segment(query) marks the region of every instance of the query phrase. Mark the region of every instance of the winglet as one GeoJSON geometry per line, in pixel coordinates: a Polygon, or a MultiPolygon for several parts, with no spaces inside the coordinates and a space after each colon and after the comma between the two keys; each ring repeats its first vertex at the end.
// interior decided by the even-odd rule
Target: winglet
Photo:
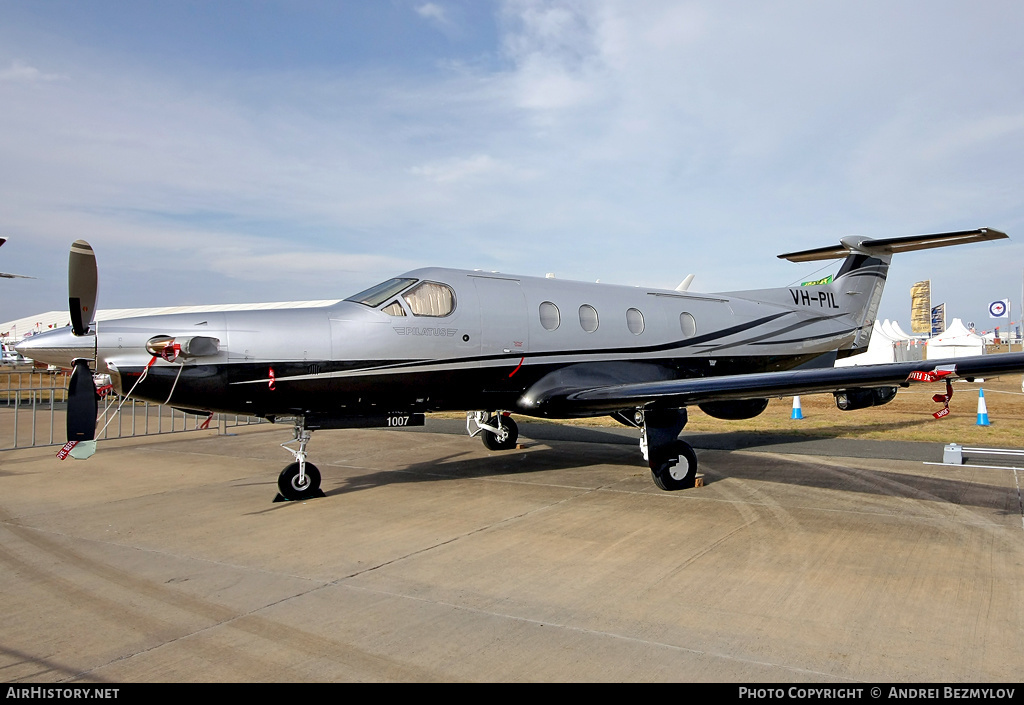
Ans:
{"type": "Polygon", "coordinates": [[[893,254],[903,252],[1009,238],[1006,233],[990,228],[981,228],[973,230],[882,239],[850,237],[843,238],[839,245],[800,251],[777,255],[781,259],[798,262],[843,258],[856,252],[893,254]]]}

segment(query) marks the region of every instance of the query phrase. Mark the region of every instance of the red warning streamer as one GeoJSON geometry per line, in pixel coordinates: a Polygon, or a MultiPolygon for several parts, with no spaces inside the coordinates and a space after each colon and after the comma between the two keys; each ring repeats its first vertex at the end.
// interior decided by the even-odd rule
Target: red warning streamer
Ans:
{"type": "Polygon", "coordinates": [[[59,451],[56,456],[60,460],[65,460],[68,456],[71,451],[78,443],[78,441],[68,441],[59,451]]]}
{"type": "Polygon", "coordinates": [[[950,380],[946,379],[946,394],[933,394],[933,401],[944,404],[944,408],[941,410],[933,414],[934,418],[939,419],[945,417],[950,413],[949,406],[949,402],[953,395],[953,391],[950,380]]]}
{"type": "Polygon", "coordinates": [[[932,382],[937,381],[953,373],[953,370],[938,368],[932,371],[917,371],[911,372],[908,376],[908,380],[911,381],[932,382]]]}

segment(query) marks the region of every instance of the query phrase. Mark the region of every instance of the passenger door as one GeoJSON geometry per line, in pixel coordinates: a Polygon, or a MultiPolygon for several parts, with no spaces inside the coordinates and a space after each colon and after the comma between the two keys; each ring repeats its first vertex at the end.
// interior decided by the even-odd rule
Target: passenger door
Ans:
{"type": "MultiPolygon", "coordinates": [[[[484,356],[521,356],[527,352],[529,347],[526,301],[519,281],[514,279],[488,276],[472,276],[480,304],[480,354],[484,356]]],[[[518,365],[518,358],[513,364],[518,365]]]]}

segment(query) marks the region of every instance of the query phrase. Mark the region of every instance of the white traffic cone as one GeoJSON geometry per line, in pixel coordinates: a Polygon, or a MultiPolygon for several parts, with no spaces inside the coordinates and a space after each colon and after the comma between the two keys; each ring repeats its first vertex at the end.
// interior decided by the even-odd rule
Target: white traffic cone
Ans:
{"type": "Polygon", "coordinates": [[[791,419],[803,419],[801,403],[799,396],[793,396],[793,408],[791,416],[791,419]]]}
{"type": "Polygon", "coordinates": [[[983,388],[979,388],[979,393],[976,425],[982,426],[986,426],[990,425],[988,415],[986,401],[985,401],[983,388]]]}

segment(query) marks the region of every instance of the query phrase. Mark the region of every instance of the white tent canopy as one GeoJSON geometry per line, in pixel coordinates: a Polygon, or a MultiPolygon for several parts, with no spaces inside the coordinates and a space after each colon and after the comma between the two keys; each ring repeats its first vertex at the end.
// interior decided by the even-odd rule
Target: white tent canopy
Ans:
{"type": "Polygon", "coordinates": [[[835,367],[842,367],[896,362],[894,340],[887,335],[882,323],[876,320],[873,325],[873,329],[867,349],[863,352],[846,358],[840,359],[835,362],[835,367]]]}
{"type": "Polygon", "coordinates": [[[873,325],[872,334],[866,351],[836,361],[835,366],[840,367],[910,361],[922,359],[924,344],[922,340],[908,335],[902,330],[897,322],[886,320],[881,322],[876,320],[873,325]]]}
{"type": "Polygon", "coordinates": [[[892,323],[886,318],[881,325],[882,332],[891,340],[895,341],[903,339],[903,336],[896,332],[892,323]]]}
{"type": "Polygon", "coordinates": [[[898,321],[892,321],[892,330],[897,334],[900,339],[909,340],[916,338],[908,334],[900,327],[898,321]]]}
{"type": "Polygon", "coordinates": [[[985,344],[984,339],[968,330],[959,318],[954,318],[952,322],[944,332],[928,341],[926,358],[930,360],[964,357],[985,354],[985,344]]]}

